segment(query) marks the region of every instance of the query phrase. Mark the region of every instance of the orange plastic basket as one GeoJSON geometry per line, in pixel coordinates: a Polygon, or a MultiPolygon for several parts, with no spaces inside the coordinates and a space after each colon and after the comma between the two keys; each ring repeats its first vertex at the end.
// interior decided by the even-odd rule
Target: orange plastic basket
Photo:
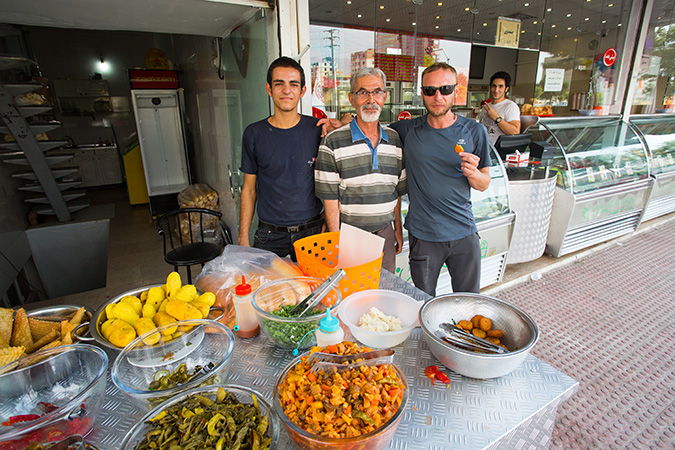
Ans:
{"type": "MultiPolygon", "coordinates": [[[[299,240],[294,243],[295,252],[299,269],[307,276],[325,279],[334,273],[339,259],[339,232],[328,232],[321,234],[313,235],[299,240]]],[[[356,266],[344,268],[346,274],[339,283],[338,287],[343,299],[352,293],[365,290],[379,288],[380,274],[382,262],[382,255],[371,262],[356,266]]]]}

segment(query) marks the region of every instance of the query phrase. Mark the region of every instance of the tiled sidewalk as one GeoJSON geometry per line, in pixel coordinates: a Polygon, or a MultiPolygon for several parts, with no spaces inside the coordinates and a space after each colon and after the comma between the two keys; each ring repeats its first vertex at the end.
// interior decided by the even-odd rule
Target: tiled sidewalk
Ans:
{"type": "Polygon", "coordinates": [[[581,383],[578,392],[559,409],[550,449],[675,449],[675,331],[675,220],[670,220],[639,234],[615,243],[572,263],[546,273],[537,281],[526,281],[492,295],[520,306],[532,316],[540,328],[541,338],[532,353],[581,383]]]}

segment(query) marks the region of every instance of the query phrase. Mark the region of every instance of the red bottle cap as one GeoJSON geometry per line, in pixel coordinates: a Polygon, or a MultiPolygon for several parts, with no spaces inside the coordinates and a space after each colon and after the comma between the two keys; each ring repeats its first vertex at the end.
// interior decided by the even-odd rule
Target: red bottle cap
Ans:
{"type": "Polygon", "coordinates": [[[242,283],[236,286],[235,289],[235,294],[239,296],[249,295],[252,291],[251,285],[247,284],[245,280],[245,276],[242,275],[242,283]]]}

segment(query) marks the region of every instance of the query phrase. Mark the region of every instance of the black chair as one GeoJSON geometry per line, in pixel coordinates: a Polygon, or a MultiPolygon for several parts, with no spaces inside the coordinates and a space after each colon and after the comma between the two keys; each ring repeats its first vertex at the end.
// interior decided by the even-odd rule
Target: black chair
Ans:
{"type": "Polygon", "coordinates": [[[185,208],[169,212],[159,218],[157,224],[158,234],[163,237],[164,257],[167,263],[172,265],[177,273],[179,266],[186,266],[188,276],[187,284],[192,284],[191,265],[201,264],[203,268],[205,263],[213,259],[221,254],[225,245],[232,243],[229,231],[219,220],[223,213],[207,209],[199,208],[185,208]]]}

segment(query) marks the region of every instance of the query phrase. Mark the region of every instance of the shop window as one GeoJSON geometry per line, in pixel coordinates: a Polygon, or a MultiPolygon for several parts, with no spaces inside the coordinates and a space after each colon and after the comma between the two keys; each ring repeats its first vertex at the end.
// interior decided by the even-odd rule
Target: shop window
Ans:
{"type": "Polygon", "coordinates": [[[672,0],[656,0],[653,7],[646,39],[641,57],[637,83],[633,96],[631,113],[675,113],[675,15],[672,0]]]}

